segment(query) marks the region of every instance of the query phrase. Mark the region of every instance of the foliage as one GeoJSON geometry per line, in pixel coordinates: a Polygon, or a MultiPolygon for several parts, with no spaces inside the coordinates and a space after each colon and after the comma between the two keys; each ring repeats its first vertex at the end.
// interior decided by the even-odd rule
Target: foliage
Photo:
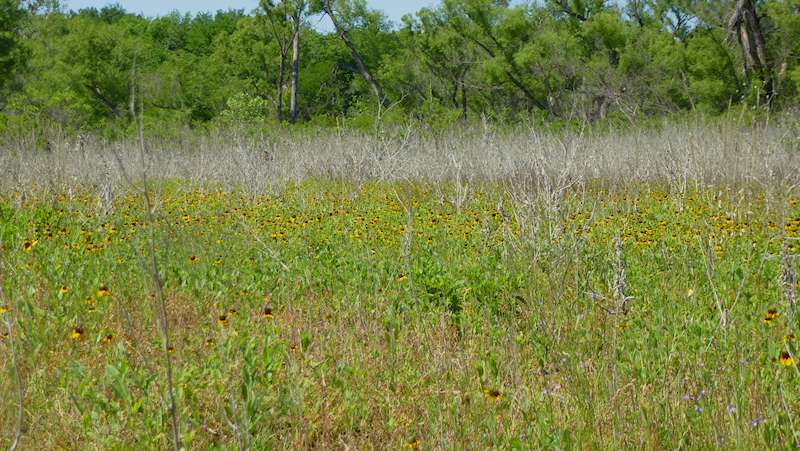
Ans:
{"type": "Polygon", "coordinates": [[[252,125],[264,121],[266,110],[266,103],[263,98],[248,95],[244,93],[240,93],[228,99],[227,105],[220,115],[220,119],[224,123],[232,125],[252,125]]]}
{"type": "Polygon", "coordinates": [[[21,60],[21,53],[20,40],[21,42],[20,29],[21,23],[24,17],[24,13],[21,0],[0,0],[0,100],[3,99],[4,90],[9,84],[21,60]]]}
{"type": "MultiPolygon", "coordinates": [[[[453,122],[453,114],[466,121],[479,116],[502,124],[527,120],[575,124],[621,118],[627,123],[689,110],[720,113],[733,106],[759,104],[765,75],[746,72],[741,50],[726,28],[732,4],[678,0],[637,0],[618,8],[607,2],[552,0],[543,3],[484,0],[446,0],[405,17],[396,25],[362,0],[338,0],[331,3],[333,13],[387,97],[393,113],[386,120],[421,124],[434,129],[453,122]]],[[[274,112],[288,105],[291,45],[295,25],[299,31],[297,117],[300,122],[322,125],[342,122],[372,128],[375,123],[357,117],[379,116],[372,92],[359,74],[355,62],[336,34],[320,29],[321,2],[292,0],[266,1],[252,13],[236,10],[194,15],[174,13],[150,19],[115,6],[68,11],[53,2],[25,2],[6,0],[0,5],[0,77],[6,89],[0,109],[4,124],[45,123],[61,130],[112,135],[132,130],[128,110],[132,83],[141,87],[149,134],[178,125],[201,128],[231,113],[228,100],[242,93],[262,99],[274,112]]],[[[800,12],[797,0],[769,0],[756,3],[765,38],[773,95],[770,108],[793,108],[800,99],[800,12]]],[[[270,115],[265,115],[259,126],[267,127],[270,115]]]]}

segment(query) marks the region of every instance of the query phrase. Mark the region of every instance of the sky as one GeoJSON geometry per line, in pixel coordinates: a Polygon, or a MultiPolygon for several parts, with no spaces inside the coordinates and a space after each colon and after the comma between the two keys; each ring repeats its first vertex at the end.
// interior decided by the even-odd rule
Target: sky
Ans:
{"type": "MultiPolygon", "coordinates": [[[[135,13],[141,13],[147,16],[163,15],[172,11],[189,12],[212,11],[230,9],[243,9],[248,12],[255,8],[258,4],[258,0],[232,0],[222,1],[200,0],[66,0],[62,2],[67,8],[76,10],[85,7],[100,7],[114,3],[119,3],[128,11],[135,13]]],[[[437,4],[439,0],[368,0],[369,7],[381,10],[395,23],[399,23],[401,18],[404,14],[416,12],[423,7],[437,4]]]]}

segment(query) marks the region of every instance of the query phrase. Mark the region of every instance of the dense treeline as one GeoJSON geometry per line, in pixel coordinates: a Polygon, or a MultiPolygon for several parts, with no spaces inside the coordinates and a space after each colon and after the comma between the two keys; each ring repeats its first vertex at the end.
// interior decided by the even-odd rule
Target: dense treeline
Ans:
{"type": "Polygon", "coordinates": [[[734,106],[786,109],[798,103],[800,88],[800,0],[632,0],[617,4],[602,0],[547,0],[543,2],[511,2],[500,0],[445,0],[434,8],[423,9],[394,25],[362,0],[263,0],[255,11],[230,10],[209,14],[142,17],[117,6],[68,12],[55,0],[0,0],[0,105],[3,131],[10,133],[53,127],[60,130],[118,133],[131,129],[131,109],[143,109],[147,129],[160,131],[237,124],[263,125],[275,122],[364,125],[374,122],[377,112],[389,120],[414,120],[435,127],[465,119],[505,122],[534,118],[546,121],[592,121],[605,118],[634,122],[637,118],[692,110],[718,114],[734,106]],[[131,105],[132,92],[139,92],[142,104],[131,105]],[[320,32],[322,20],[332,24],[329,32],[320,32]]]}

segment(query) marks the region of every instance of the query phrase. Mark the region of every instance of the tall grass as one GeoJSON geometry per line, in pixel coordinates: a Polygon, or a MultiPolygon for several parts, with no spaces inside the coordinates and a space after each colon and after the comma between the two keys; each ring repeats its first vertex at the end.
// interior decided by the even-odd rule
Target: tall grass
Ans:
{"type": "Polygon", "coordinates": [[[143,154],[139,143],[55,142],[49,153],[0,150],[0,299],[8,332],[0,345],[11,378],[0,379],[0,391],[25,395],[0,397],[0,432],[0,445],[10,445],[21,435],[20,448],[163,448],[180,442],[189,448],[454,449],[490,448],[789,448],[800,444],[796,296],[797,290],[800,160],[794,124],[778,122],[745,126],[731,123],[668,126],[622,133],[459,130],[435,138],[408,131],[389,137],[348,132],[270,140],[205,135],[180,143],[149,141],[143,154]],[[159,362],[165,355],[173,369],[175,403],[166,401],[159,362]],[[139,182],[125,174],[146,167],[152,203],[142,209],[139,182]],[[163,301],[148,297],[153,266],[163,273],[163,301]],[[170,349],[153,321],[170,330],[170,349]],[[24,406],[23,427],[15,428],[18,407],[24,406]],[[159,265],[140,263],[148,253],[159,265]]]}
{"type": "MultiPolygon", "coordinates": [[[[611,182],[661,181],[680,187],[687,184],[732,183],[773,186],[796,183],[800,136],[796,126],[788,118],[779,123],[740,125],[732,121],[716,124],[667,124],[659,128],[615,133],[598,131],[553,133],[534,130],[518,130],[495,133],[488,129],[458,129],[433,138],[410,130],[387,137],[351,132],[315,134],[288,137],[248,138],[220,134],[196,136],[176,142],[148,141],[148,164],[153,180],[184,179],[228,188],[247,189],[257,193],[280,187],[282,183],[313,178],[344,180],[351,182],[413,180],[437,183],[456,180],[498,183],[517,182],[528,188],[548,188],[544,184],[568,181],[601,180],[611,182]]],[[[138,167],[138,145],[136,141],[108,143],[62,138],[52,143],[50,152],[3,151],[0,155],[0,167],[4,168],[0,188],[5,192],[45,187],[67,191],[79,186],[99,189],[109,184],[119,184],[124,181],[114,155],[119,155],[125,167],[138,167]]]]}

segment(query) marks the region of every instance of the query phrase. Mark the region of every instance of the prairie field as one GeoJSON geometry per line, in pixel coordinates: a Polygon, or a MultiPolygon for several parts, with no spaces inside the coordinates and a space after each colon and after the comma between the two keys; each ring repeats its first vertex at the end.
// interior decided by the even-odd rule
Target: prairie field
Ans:
{"type": "Polygon", "coordinates": [[[177,442],[186,449],[785,449],[800,447],[797,290],[800,249],[800,151],[796,124],[667,125],[651,131],[564,133],[463,131],[432,139],[409,132],[390,137],[347,133],[277,139],[209,136],[189,142],[108,143],[60,141],[47,153],[0,149],[0,347],[4,377],[0,378],[0,446],[24,449],[167,449],[177,442]]]}

